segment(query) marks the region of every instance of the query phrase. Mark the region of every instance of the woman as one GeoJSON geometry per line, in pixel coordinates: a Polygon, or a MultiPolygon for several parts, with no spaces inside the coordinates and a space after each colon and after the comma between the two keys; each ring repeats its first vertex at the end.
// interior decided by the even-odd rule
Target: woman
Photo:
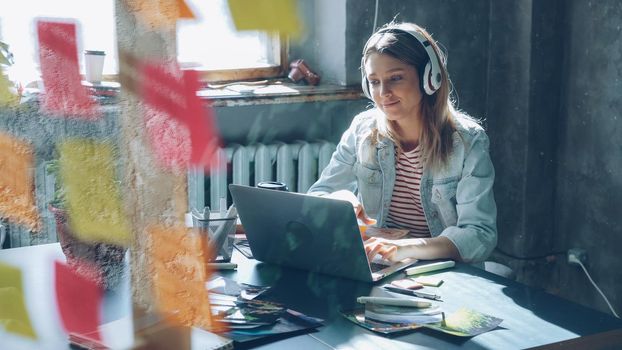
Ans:
{"type": "Polygon", "coordinates": [[[398,240],[371,238],[364,243],[370,259],[378,254],[393,262],[410,256],[419,259],[447,258],[467,262],[480,262],[486,259],[496,245],[496,207],[493,195],[494,170],[489,155],[489,140],[481,126],[470,117],[456,110],[450,97],[450,84],[444,58],[436,43],[424,29],[411,23],[391,23],[371,35],[364,48],[361,65],[363,90],[374,103],[375,107],[356,116],[348,130],[344,133],[329,164],[322,173],[319,180],[309,189],[309,193],[348,200],[354,205],[358,218],[367,223],[377,222],[378,227],[408,228],[410,237],[398,240]]]}

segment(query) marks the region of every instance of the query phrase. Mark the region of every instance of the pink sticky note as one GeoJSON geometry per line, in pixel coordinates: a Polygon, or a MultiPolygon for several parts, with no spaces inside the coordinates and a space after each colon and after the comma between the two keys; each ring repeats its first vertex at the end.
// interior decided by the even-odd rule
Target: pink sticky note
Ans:
{"type": "Polygon", "coordinates": [[[81,85],[81,77],[79,71],[76,38],[76,23],[38,21],[37,26],[40,63],[45,93],[42,97],[43,108],[50,113],[62,116],[77,116],[89,119],[93,119],[98,116],[95,103],[90,97],[86,88],[81,85]]]}
{"type": "Polygon", "coordinates": [[[102,290],[93,282],[79,275],[68,266],[57,261],[55,264],[55,283],[57,303],[63,326],[67,333],[74,333],[87,336],[93,340],[100,341],[101,337],[98,328],[101,319],[100,310],[102,299],[102,290]]]}
{"type": "Polygon", "coordinates": [[[22,275],[20,270],[14,267],[0,263],[0,327],[4,327],[7,332],[9,332],[34,339],[38,338],[32,326],[24,300],[24,293],[22,283],[22,275]]]}
{"type": "Polygon", "coordinates": [[[149,63],[142,66],[142,92],[145,102],[152,108],[146,112],[145,118],[148,126],[152,144],[159,160],[169,167],[175,167],[176,164],[202,166],[208,170],[216,159],[216,152],[220,144],[220,140],[215,125],[211,109],[203,103],[196,93],[200,86],[197,72],[189,70],[182,71],[175,66],[160,64],[149,63]],[[169,141],[184,139],[188,132],[190,137],[190,156],[188,162],[187,155],[187,144],[183,142],[177,144],[169,141]],[[172,118],[181,124],[166,122],[166,118],[172,118]],[[162,135],[166,138],[156,137],[162,135]]]}

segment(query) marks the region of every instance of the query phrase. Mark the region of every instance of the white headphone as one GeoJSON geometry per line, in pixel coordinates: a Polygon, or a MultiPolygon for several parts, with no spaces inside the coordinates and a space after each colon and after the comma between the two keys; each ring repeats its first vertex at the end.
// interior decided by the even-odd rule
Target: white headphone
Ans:
{"type": "MultiPolygon", "coordinates": [[[[428,56],[428,60],[421,76],[421,85],[427,95],[432,95],[440,88],[442,80],[442,76],[438,57],[431,43],[419,32],[406,27],[403,23],[398,25],[379,30],[377,34],[395,31],[403,32],[411,35],[423,46],[428,56]]],[[[361,63],[362,85],[362,89],[365,95],[370,99],[372,99],[369,89],[368,83],[364,68],[364,55],[369,43],[369,40],[365,46],[361,63]]]]}

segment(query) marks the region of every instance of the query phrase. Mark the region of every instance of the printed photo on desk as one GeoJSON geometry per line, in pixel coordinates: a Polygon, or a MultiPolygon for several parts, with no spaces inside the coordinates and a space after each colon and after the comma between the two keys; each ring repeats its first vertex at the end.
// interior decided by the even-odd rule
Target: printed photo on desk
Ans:
{"type": "Polygon", "coordinates": [[[439,307],[432,307],[427,310],[412,311],[412,308],[381,306],[367,304],[366,306],[352,310],[343,311],[342,315],[347,319],[356,324],[371,331],[385,335],[413,330],[424,327],[460,337],[470,337],[490,331],[500,325],[503,320],[489,315],[483,314],[471,309],[461,308],[450,314],[442,315],[439,307]]]}
{"type": "Polygon", "coordinates": [[[211,311],[215,318],[229,331],[222,335],[238,343],[245,343],[268,337],[284,337],[310,331],[323,325],[323,320],[311,317],[290,309],[282,304],[270,301],[258,300],[259,296],[265,293],[270,288],[241,283],[222,277],[217,277],[207,282],[207,287],[210,293],[211,311]]]}

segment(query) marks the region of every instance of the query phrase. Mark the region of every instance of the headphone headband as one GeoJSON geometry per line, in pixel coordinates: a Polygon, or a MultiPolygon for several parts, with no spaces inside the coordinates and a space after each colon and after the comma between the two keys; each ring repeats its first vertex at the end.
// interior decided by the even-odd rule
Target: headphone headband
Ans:
{"type": "MultiPolygon", "coordinates": [[[[438,57],[431,43],[423,34],[418,31],[408,28],[403,24],[379,30],[376,34],[380,34],[390,32],[403,32],[408,34],[415,38],[424,48],[428,56],[428,60],[421,75],[421,85],[427,95],[432,95],[440,88],[442,81],[442,75],[438,57]]],[[[365,52],[363,52],[363,56],[361,61],[362,85],[363,91],[367,97],[371,99],[371,96],[367,80],[364,69],[364,56],[365,52]]],[[[368,48],[366,43],[364,51],[368,48]]]]}

